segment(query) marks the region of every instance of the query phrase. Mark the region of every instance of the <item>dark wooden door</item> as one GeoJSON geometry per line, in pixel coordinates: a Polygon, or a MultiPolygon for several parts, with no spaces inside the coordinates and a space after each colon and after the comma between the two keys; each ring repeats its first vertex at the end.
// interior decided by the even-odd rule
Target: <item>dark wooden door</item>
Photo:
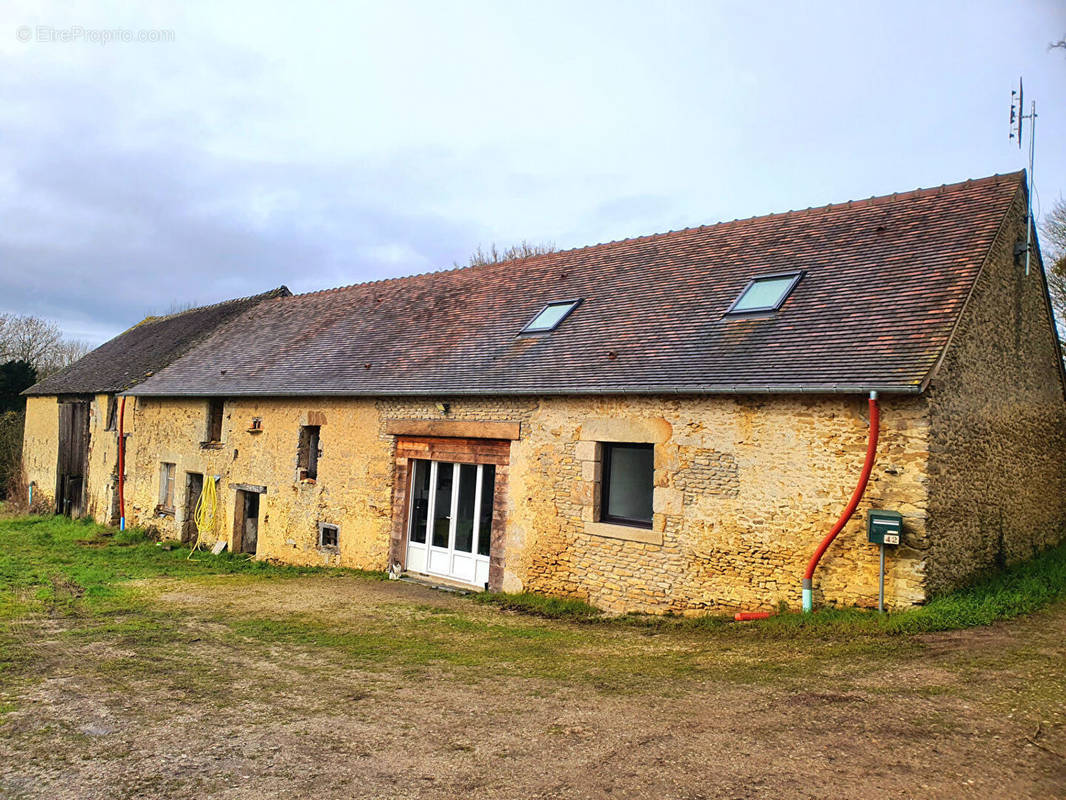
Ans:
{"type": "Polygon", "coordinates": [[[181,539],[183,544],[194,544],[197,539],[197,528],[194,516],[203,488],[203,475],[199,473],[187,473],[187,481],[184,516],[181,539]]]}
{"type": "Polygon", "coordinates": [[[88,462],[89,428],[89,401],[79,401],[59,402],[59,438],[56,493],[57,513],[76,517],[85,515],[85,490],[88,462]]]}
{"type": "Polygon", "coordinates": [[[244,492],[244,523],[242,535],[241,552],[255,554],[257,549],[259,503],[260,497],[258,493],[252,492],[244,492]]]}

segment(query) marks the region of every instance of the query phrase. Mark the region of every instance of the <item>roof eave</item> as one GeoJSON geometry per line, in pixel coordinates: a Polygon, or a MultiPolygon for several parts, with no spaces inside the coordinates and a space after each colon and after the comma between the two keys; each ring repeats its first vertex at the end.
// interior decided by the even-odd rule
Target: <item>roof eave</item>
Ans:
{"type": "Polygon", "coordinates": [[[409,389],[382,391],[330,389],[307,389],[283,391],[233,390],[211,392],[191,391],[184,392],[127,390],[119,395],[151,398],[207,397],[341,397],[364,398],[410,397],[510,396],[516,397],[539,396],[639,395],[772,394],[854,394],[917,395],[923,390],[919,383],[899,384],[835,384],[716,384],[676,386],[626,385],[595,387],[528,387],[518,390],[456,388],[446,389],[409,389]]]}

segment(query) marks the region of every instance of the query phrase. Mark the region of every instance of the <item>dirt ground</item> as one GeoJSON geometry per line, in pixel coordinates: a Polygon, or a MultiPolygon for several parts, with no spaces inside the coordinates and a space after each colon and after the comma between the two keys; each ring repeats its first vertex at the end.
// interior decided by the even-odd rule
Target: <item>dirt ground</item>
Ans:
{"type": "Polygon", "coordinates": [[[962,632],[866,642],[784,641],[694,629],[660,632],[625,626],[551,621],[510,614],[422,586],[345,577],[250,581],[234,578],[144,582],[145,613],[117,615],[105,623],[40,616],[20,622],[19,632],[35,677],[2,686],[0,726],[0,796],[7,798],[843,798],[1066,798],[1066,604],[1011,624],[962,632]]]}

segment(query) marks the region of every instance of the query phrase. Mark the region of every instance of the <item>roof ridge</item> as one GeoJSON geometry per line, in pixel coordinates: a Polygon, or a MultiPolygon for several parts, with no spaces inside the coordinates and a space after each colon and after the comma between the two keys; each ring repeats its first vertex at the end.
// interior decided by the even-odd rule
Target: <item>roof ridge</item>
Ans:
{"type": "Polygon", "coordinates": [[[126,330],[131,330],[142,325],[172,320],[184,315],[218,308],[252,300],[292,296],[292,292],[283,283],[280,287],[256,294],[223,300],[215,303],[190,308],[159,316],[149,315],[126,330]]]}
{"type": "Polygon", "coordinates": [[[970,178],[953,183],[929,187],[920,187],[904,192],[899,192],[781,212],[776,212],[692,226],[661,232],[617,239],[489,263],[458,266],[352,283],[340,286],[288,295],[297,298],[336,293],[363,287],[381,286],[397,282],[499,266],[503,264],[516,265],[536,259],[549,259],[554,256],[590,251],[619,244],[649,241],[679,234],[760,222],[773,219],[791,219],[843,209],[851,210],[915,199],[920,197],[941,195],[949,191],[989,183],[996,185],[1013,180],[1024,180],[1025,170],[1020,170],[1008,173],[999,173],[979,178],[970,178]]]}

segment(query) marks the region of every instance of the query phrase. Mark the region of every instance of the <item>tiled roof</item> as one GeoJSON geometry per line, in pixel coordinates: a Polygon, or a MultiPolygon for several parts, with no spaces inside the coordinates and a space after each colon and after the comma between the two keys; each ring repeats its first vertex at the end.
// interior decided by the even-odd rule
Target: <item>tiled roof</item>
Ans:
{"type": "Polygon", "coordinates": [[[265,300],[292,295],[285,286],[266,293],[188,310],[161,317],[149,317],[62,370],[29,388],[23,394],[40,395],[109,393],[129,388],[162,369],[188,351],[220,325],[265,300]]]}
{"type": "Polygon", "coordinates": [[[261,304],[214,332],[207,340],[133,390],[136,395],[280,395],[303,394],[402,395],[767,391],[917,391],[941,353],[1014,196],[1025,186],[1023,172],[890,196],[684,230],[494,264],[350,286],[261,304]],[[761,318],[724,315],[751,277],[799,269],[806,273],[778,312],[761,318]],[[547,302],[574,298],[583,301],[554,333],[536,336],[516,335],[547,302]]]}

